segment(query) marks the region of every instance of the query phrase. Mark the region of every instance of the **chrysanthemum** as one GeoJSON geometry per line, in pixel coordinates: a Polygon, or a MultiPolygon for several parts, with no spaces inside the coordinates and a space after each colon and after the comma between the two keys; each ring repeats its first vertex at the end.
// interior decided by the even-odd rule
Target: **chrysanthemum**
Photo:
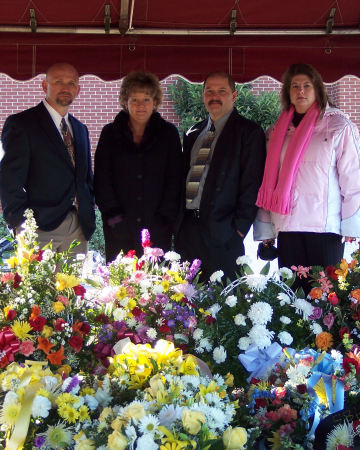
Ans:
{"type": "Polygon", "coordinates": [[[172,261],[177,261],[181,259],[181,256],[177,253],[174,251],[169,251],[165,253],[164,258],[165,260],[172,261]]]}
{"type": "Polygon", "coordinates": [[[221,281],[222,276],[223,278],[224,272],[222,270],[219,270],[215,272],[210,276],[210,282],[215,283],[220,283],[221,281]]]}
{"type": "Polygon", "coordinates": [[[252,342],[250,338],[246,336],[241,338],[240,338],[238,342],[238,347],[239,349],[244,351],[247,350],[251,343],[252,342]]]}
{"type": "Polygon", "coordinates": [[[31,412],[33,417],[41,417],[45,418],[48,417],[50,409],[51,409],[51,403],[49,399],[41,395],[37,395],[34,400],[32,406],[32,412],[31,412]]]}
{"type": "Polygon", "coordinates": [[[303,364],[299,364],[295,366],[291,365],[286,371],[286,375],[288,376],[289,380],[293,385],[297,385],[306,383],[307,378],[311,370],[311,368],[310,367],[303,364]]]}
{"type": "Polygon", "coordinates": [[[337,425],[328,435],[326,441],[326,450],[336,450],[337,445],[342,445],[348,447],[353,447],[354,436],[355,434],[353,430],[353,424],[345,422],[345,423],[337,425]]]}
{"type": "Polygon", "coordinates": [[[78,411],[79,415],[79,421],[82,422],[88,420],[90,420],[89,411],[88,407],[85,405],[84,405],[80,407],[78,411]]]}
{"type": "Polygon", "coordinates": [[[264,325],[254,325],[250,331],[249,332],[249,336],[253,344],[255,344],[259,349],[263,349],[266,348],[271,345],[271,340],[273,339],[274,333],[266,328],[264,325]]]}
{"type": "Polygon", "coordinates": [[[136,442],[136,449],[139,450],[158,450],[159,447],[154,440],[151,434],[144,434],[144,435],[138,438],[136,442]]]}
{"type": "Polygon", "coordinates": [[[168,428],[170,428],[174,421],[180,419],[182,414],[182,407],[171,405],[165,405],[161,410],[158,415],[158,417],[160,424],[168,428]]]}
{"type": "Polygon", "coordinates": [[[223,363],[226,359],[227,355],[227,353],[224,347],[222,346],[218,346],[220,347],[216,347],[213,351],[213,357],[216,363],[219,364],[223,363]]]}
{"type": "Polygon", "coordinates": [[[245,281],[247,285],[250,289],[254,291],[255,290],[258,292],[262,292],[266,287],[268,281],[267,277],[261,274],[252,274],[247,276],[245,281]]]}
{"type": "Polygon", "coordinates": [[[286,293],[282,292],[278,294],[277,298],[280,302],[280,306],[284,306],[286,304],[290,304],[291,302],[290,298],[286,293]]]}
{"type": "Polygon", "coordinates": [[[281,344],[286,345],[291,345],[292,341],[293,343],[293,338],[288,332],[284,331],[283,331],[278,334],[278,338],[281,344]]]}
{"type": "Polygon", "coordinates": [[[263,325],[271,321],[273,310],[271,306],[268,303],[264,302],[256,302],[251,305],[247,315],[251,321],[255,324],[261,324],[263,325]]]}
{"type": "Polygon", "coordinates": [[[193,335],[194,340],[200,340],[202,338],[203,334],[203,330],[198,328],[194,330],[193,335]]]}
{"type": "Polygon", "coordinates": [[[155,329],[153,328],[149,328],[146,332],[147,336],[151,339],[156,339],[157,335],[157,333],[155,329]]]}
{"type": "Polygon", "coordinates": [[[35,337],[29,334],[29,333],[32,329],[32,328],[28,322],[16,320],[12,326],[11,327],[12,330],[16,337],[22,341],[31,340],[35,337]]]}
{"type": "Polygon", "coordinates": [[[144,434],[149,434],[154,435],[157,430],[159,425],[160,425],[158,418],[155,416],[150,414],[140,419],[139,424],[139,431],[144,434]]]}
{"type": "Polygon", "coordinates": [[[58,411],[59,415],[69,423],[75,423],[79,418],[79,413],[76,409],[69,405],[63,405],[58,408],[58,411]]]}
{"type": "Polygon", "coordinates": [[[53,449],[61,449],[69,446],[73,443],[72,433],[66,429],[65,424],[61,423],[57,423],[59,424],[53,426],[49,425],[47,431],[43,434],[46,438],[45,444],[49,447],[53,449]]]}
{"type": "Polygon", "coordinates": [[[321,325],[315,322],[313,323],[311,323],[310,326],[311,331],[316,335],[320,334],[323,331],[321,325]]]}
{"type": "Polygon", "coordinates": [[[234,307],[237,303],[237,297],[235,295],[231,295],[226,298],[225,303],[230,307],[234,307]]]}
{"type": "Polygon", "coordinates": [[[17,419],[20,412],[21,407],[21,403],[11,403],[7,402],[9,403],[4,404],[2,409],[0,413],[0,423],[3,424],[10,426],[14,425],[17,419]]]}
{"type": "Polygon", "coordinates": [[[312,314],[313,310],[313,308],[312,304],[303,299],[299,298],[297,298],[294,303],[294,307],[296,308],[296,312],[298,313],[302,313],[303,315],[304,320],[308,320],[308,317],[312,314]]]}

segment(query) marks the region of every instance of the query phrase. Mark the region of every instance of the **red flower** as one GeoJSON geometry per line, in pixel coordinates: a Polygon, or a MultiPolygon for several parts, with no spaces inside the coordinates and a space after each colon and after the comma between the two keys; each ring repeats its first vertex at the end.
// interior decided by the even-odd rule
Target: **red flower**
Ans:
{"type": "Polygon", "coordinates": [[[6,319],[10,321],[14,319],[15,318],[17,314],[16,310],[14,310],[10,309],[7,314],[6,319]]]}
{"type": "Polygon", "coordinates": [[[216,319],[214,318],[211,315],[207,316],[207,317],[205,321],[207,325],[209,325],[216,322],[216,319]]]}
{"type": "Polygon", "coordinates": [[[334,292],[330,292],[328,296],[328,301],[329,299],[330,304],[334,306],[338,304],[339,300],[337,294],[334,292]]]}
{"type": "Polygon", "coordinates": [[[82,334],[87,335],[89,334],[91,329],[90,325],[86,322],[82,322],[80,329],[82,333],[82,334]]]}
{"type": "Polygon", "coordinates": [[[83,341],[82,337],[77,335],[73,335],[69,340],[69,344],[75,351],[77,353],[82,349],[83,341]]]}
{"type": "Polygon", "coordinates": [[[264,408],[266,407],[267,403],[265,399],[263,398],[256,398],[255,401],[255,409],[264,408]]]}
{"type": "Polygon", "coordinates": [[[67,322],[61,318],[58,318],[55,323],[55,327],[56,331],[60,331],[60,333],[63,329],[63,325],[67,322]]]}
{"type": "Polygon", "coordinates": [[[80,296],[83,300],[84,296],[85,292],[86,294],[86,289],[80,284],[78,285],[73,287],[73,288],[75,295],[80,296]]]}
{"type": "Polygon", "coordinates": [[[140,308],[136,306],[131,311],[132,315],[133,314],[137,321],[144,321],[146,317],[146,315],[140,308]]]}
{"type": "Polygon", "coordinates": [[[159,327],[159,332],[164,333],[169,333],[170,331],[170,327],[166,326],[167,325],[163,325],[159,327]]]}
{"type": "Polygon", "coordinates": [[[352,365],[355,369],[356,373],[356,375],[360,373],[360,367],[357,360],[353,358],[352,358],[347,357],[343,359],[343,361],[342,365],[346,374],[347,374],[352,371],[352,365]]]}
{"type": "Polygon", "coordinates": [[[20,275],[17,273],[15,273],[13,281],[13,285],[14,289],[17,289],[19,286],[22,279],[20,275]]]}
{"type": "Polygon", "coordinates": [[[305,384],[301,384],[296,386],[298,393],[303,394],[305,394],[307,391],[307,386],[305,384]]]}
{"type": "Polygon", "coordinates": [[[350,335],[350,331],[348,327],[342,327],[339,331],[339,335],[341,339],[343,339],[345,334],[346,334],[350,335]]]}
{"type": "Polygon", "coordinates": [[[260,383],[260,379],[259,379],[252,377],[250,381],[250,384],[254,384],[256,385],[260,383]]]}
{"type": "Polygon", "coordinates": [[[153,243],[149,240],[151,239],[149,239],[143,242],[142,243],[142,247],[144,248],[148,247],[152,247],[153,243]]]}
{"type": "Polygon", "coordinates": [[[136,270],[141,270],[145,263],[145,261],[139,261],[141,262],[136,262],[136,270]]]}
{"type": "Polygon", "coordinates": [[[104,313],[100,313],[102,314],[97,315],[94,320],[96,321],[94,322],[98,322],[103,324],[107,324],[109,323],[109,319],[104,313]]]}
{"type": "Polygon", "coordinates": [[[34,331],[38,331],[40,332],[42,331],[45,324],[46,324],[46,320],[45,318],[41,316],[36,316],[38,317],[29,320],[29,322],[34,331]]]}
{"type": "Polygon", "coordinates": [[[327,275],[334,280],[336,280],[338,279],[338,275],[336,273],[336,267],[332,266],[327,266],[325,270],[326,270],[327,275]]]}
{"type": "Polygon", "coordinates": [[[126,257],[133,258],[135,255],[136,257],[136,251],[134,250],[129,250],[126,255],[126,257]]]}

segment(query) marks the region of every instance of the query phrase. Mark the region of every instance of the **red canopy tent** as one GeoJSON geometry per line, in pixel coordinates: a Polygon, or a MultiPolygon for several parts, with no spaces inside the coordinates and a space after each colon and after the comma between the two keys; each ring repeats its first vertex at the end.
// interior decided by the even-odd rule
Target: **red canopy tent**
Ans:
{"type": "Polygon", "coordinates": [[[266,74],[279,79],[287,66],[293,62],[306,62],[314,65],[322,74],[325,81],[332,82],[347,74],[360,75],[360,0],[305,0],[295,3],[288,0],[71,0],[52,1],[46,0],[0,0],[0,71],[20,80],[27,79],[44,72],[49,65],[56,61],[67,61],[74,64],[81,74],[95,74],[106,80],[121,78],[132,69],[145,69],[155,72],[161,79],[172,73],[178,73],[193,81],[201,81],[210,70],[225,70],[231,72],[237,81],[244,82],[266,74]]]}

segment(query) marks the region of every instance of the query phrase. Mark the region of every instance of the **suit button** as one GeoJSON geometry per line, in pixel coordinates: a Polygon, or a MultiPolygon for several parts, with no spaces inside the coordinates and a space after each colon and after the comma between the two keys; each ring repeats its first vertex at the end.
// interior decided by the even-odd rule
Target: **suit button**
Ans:
{"type": "Polygon", "coordinates": [[[139,217],[135,220],[139,223],[142,221],[141,217],[139,217]]]}
{"type": "Polygon", "coordinates": [[[137,176],[137,180],[138,178],[139,180],[143,178],[143,175],[142,174],[138,174],[137,176]]]}

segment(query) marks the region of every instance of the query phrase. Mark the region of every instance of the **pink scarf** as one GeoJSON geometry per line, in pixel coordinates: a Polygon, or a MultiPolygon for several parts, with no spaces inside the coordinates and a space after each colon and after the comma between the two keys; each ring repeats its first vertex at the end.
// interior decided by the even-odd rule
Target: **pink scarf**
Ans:
{"type": "Polygon", "coordinates": [[[289,214],[290,210],[290,203],[292,187],[300,164],[304,155],[313,132],[314,127],[320,113],[317,103],[315,102],[309,109],[304,117],[296,129],[288,145],[282,166],[279,173],[280,160],[282,149],[287,131],[294,114],[294,109],[293,105],[288,111],[283,111],[278,120],[275,126],[269,143],[263,180],[258,195],[256,205],[270,211],[280,214],[289,214]]]}

